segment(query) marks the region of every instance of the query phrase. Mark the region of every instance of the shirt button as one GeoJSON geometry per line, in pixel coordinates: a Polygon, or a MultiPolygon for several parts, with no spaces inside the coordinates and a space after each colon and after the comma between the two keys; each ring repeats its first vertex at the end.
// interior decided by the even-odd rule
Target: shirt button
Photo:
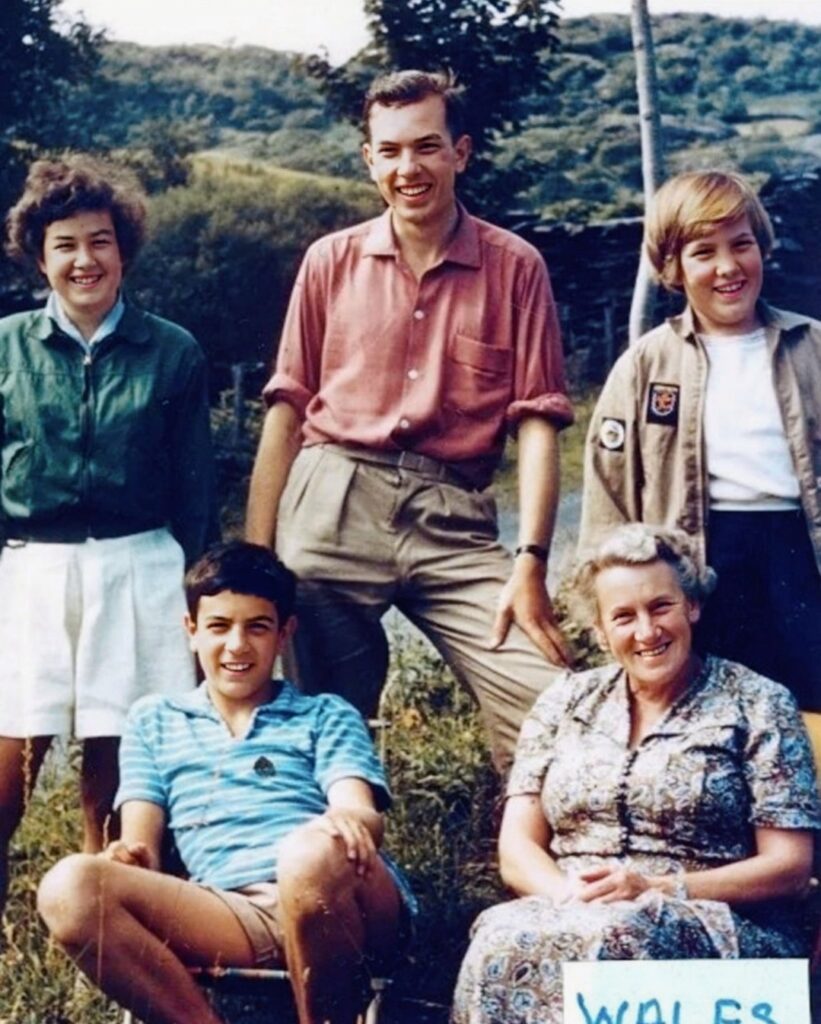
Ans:
{"type": "Polygon", "coordinates": [[[410,380],[414,380],[418,379],[419,375],[420,375],[418,370],[414,368],[409,370],[407,375],[410,380]]]}
{"type": "Polygon", "coordinates": [[[402,418],[399,422],[399,427],[404,430],[408,429],[410,426],[410,422],[407,418],[402,418]]]}
{"type": "Polygon", "coordinates": [[[416,309],[413,314],[414,319],[419,320],[423,319],[425,315],[424,311],[420,309],[416,309]]]}

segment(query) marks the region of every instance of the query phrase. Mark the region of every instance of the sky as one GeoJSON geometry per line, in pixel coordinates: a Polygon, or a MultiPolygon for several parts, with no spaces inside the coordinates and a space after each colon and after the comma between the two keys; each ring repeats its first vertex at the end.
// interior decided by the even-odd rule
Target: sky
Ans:
{"type": "MultiPolygon", "coordinates": [[[[107,29],[110,38],[154,45],[177,43],[254,44],[281,50],[313,52],[325,46],[333,62],[345,60],[367,40],[361,0],[195,0],[64,0],[61,8],[70,16],[82,11],[93,26],[107,29]]],[[[775,17],[821,26],[821,4],[816,0],[648,0],[652,15],[661,15],[678,11],[699,11],[727,17],[775,17]]],[[[629,13],[630,0],[562,0],[563,17],[577,17],[595,13],[629,13]]]]}

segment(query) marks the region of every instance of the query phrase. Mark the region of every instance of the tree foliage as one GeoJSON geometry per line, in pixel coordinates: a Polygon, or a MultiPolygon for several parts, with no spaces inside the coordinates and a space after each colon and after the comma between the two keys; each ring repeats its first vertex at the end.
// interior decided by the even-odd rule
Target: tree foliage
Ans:
{"type": "Polygon", "coordinates": [[[299,261],[308,245],[320,235],[375,214],[377,203],[369,188],[342,183],[332,183],[302,175],[255,173],[253,167],[204,173],[189,186],[170,189],[151,197],[149,238],[129,276],[127,287],[148,309],[186,326],[200,340],[212,363],[269,362],[299,261]]]}
{"type": "MultiPolygon", "coordinates": [[[[44,150],[60,148],[70,143],[69,109],[73,101],[73,89],[94,73],[98,63],[101,38],[83,20],[71,21],[63,17],[59,9],[61,0],[3,0],[0,36],[0,67],[3,71],[0,92],[0,209],[6,211],[21,188],[28,162],[44,150]]],[[[0,261],[0,294],[8,296],[14,289],[15,276],[6,261],[0,261]]]]}
{"type": "Polygon", "coordinates": [[[3,87],[0,91],[0,138],[7,143],[22,141],[45,147],[60,142],[60,125],[68,97],[68,87],[79,82],[94,72],[98,62],[100,35],[92,31],[83,20],[71,22],[60,16],[60,0],[4,0],[0,38],[0,66],[3,70],[3,87]]]}
{"type": "Polygon", "coordinates": [[[373,76],[382,71],[411,68],[451,71],[466,91],[469,132],[473,139],[474,151],[464,190],[475,207],[483,212],[503,213],[516,193],[529,182],[527,160],[519,159],[500,170],[492,160],[502,135],[520,128],[532,104],[543,100],[543,95],[550,90],[550,53],[557,48],[558,0],[364,0],[371,41],[359,55],[342,67],[332,67],[324,56],[313,56],[306,61],[307,70],[317,79],[336,113],[355,123],[359,122],[363,96],[373,76]]]}

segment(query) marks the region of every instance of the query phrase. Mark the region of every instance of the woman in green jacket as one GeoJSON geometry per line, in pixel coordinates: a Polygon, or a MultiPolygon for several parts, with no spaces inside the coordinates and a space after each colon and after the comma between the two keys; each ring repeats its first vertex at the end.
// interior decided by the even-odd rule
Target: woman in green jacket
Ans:
{"type": "Polygon", "coordinates": [[[33,163],[22,196],[7,217],[7,252],[40,271],[51,288],[45,307],[0,319],[0,643],[5,654],[0,672],[0,908],[7,885],[7,850],[53,736],[70,733],[83,740],[81,787],[86,851],[100,850],[117,782],[117,747],[124,716],[133,700],[149,690],[177,691],[194,685],[194,669],[182,630],[184,566],[201,554],[212,517],[212,466],[204,354],[185,329],[134,307],[123,295],[122,279],[144,239],[144,196],[129,174],[87,156],[33,163]]]}

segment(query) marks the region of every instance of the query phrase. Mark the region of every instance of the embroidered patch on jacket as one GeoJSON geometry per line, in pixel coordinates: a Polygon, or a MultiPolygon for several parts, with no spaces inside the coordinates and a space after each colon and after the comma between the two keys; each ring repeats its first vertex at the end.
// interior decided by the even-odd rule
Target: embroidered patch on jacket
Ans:
{"type": "Polygon", "coordinates": [[[624,451],[626,432],[625,421],[621,419],[606,417],[602,419],[598,435],[598,442],[600,446],[610,451],[624,451]]]}
{"type": "Polygon", "coordinates": [[[680,389],[678,385],[655,382],[651,382],[648,397],[646,416],[646,422],[670,426],[678,425],[679,403],[679,395],[680,389]]]}

